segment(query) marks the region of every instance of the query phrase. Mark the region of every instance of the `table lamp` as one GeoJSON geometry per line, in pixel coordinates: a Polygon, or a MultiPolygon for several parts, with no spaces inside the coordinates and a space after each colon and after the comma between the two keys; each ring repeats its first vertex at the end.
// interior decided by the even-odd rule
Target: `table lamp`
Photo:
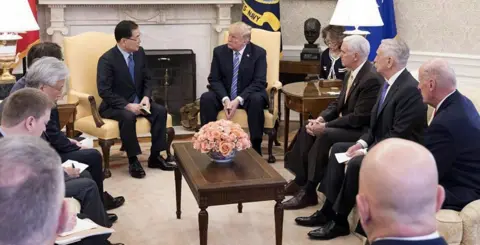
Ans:
{"type": "Polygon", "coordinates": [[[0,77],[0,84],[3,84],[15,82],[15,77],[11,74],[9,70],[16,61],[17,41],[22,38],[18,33],[23,33],[29,31],[39,30],[39,27],[35,19],[29,4],[27,0],[0,0],[0,4],[3,8],[0,8],[0,68],[4,71],[0,77]]]}
{"type": "Polygon", "coordinates": [[[348,30],[344,32],[344,34],[351,35],[367,35],[371,33],[363,30],[359,30],[360,26],[366,27],[367,26],[383,26],[384,24],[379,11],[379,7],[376,0],[339,0],[337,4],[330,22],[330,25],[347,26],[354,26],[356,30],[348,30]]]}

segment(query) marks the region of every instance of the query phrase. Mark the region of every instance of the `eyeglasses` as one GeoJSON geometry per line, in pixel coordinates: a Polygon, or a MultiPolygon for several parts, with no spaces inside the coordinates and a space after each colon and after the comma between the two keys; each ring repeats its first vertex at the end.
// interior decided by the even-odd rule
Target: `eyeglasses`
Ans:
{"type": "Polygon", "coordinates": [[[334,45],[340,43],[337,41],[330,40],[328,39],[324,39],[324,43],[327,45],[334,45]]]}

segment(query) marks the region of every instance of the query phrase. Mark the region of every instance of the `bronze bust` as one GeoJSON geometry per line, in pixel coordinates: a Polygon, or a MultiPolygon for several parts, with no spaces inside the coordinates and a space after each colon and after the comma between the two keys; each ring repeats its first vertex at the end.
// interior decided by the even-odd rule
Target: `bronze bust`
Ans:
{"type": "Polygon", "coordinates": [[[301,53],[301,60],[320,60],[321,53],[317,43],[316,45],[315,42],[318,38],[320,35],[321,24],[318,19],[312,18],[308,18],[304,23],[304,34],[306,39],[308,43],[303,45],[305,46],[304,47],[301,53]]]}

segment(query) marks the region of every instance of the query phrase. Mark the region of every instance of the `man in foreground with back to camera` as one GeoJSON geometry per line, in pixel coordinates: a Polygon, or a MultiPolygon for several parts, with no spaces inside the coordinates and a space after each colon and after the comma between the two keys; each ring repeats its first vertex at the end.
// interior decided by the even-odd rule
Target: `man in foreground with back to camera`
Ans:
{"type": "Polygon", "coordinates": [[[438,177],[435,159],[431,153],[423,146],[415,142],[397,138],[391,138],[383,141],[372,148],[363,160],[359,176],[359,189],[356,202],[361,224],[366,233],[371,245],[447,245],[446,241],[440,236],[436,229],[436,214],[440,209],[445,196],[444,188],[438,184],[438,177]]]}

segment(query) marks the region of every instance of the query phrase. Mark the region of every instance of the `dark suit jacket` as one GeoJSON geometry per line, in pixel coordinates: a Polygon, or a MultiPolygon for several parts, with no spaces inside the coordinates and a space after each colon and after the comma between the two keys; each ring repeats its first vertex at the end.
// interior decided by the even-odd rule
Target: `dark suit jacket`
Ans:
{"type": "Polygon", "coordinates": [[[389,239],[376,241],[371,244],[374,245],[447,245],[446,240],[445,242],[444,238],[438,238],[434,239],[426,240],[415,241],[395,240],[392,239],[392,240],[389,239]]]}
{"type": "Polygon", "coordinates": [[[61,131],[60,126],[59,113],[56,107],[51,110],[50,119],[46,127],[46,130],[42,136],[46,140],[47,140],[54,149],[59,153],[66,153],[78,150],[81,148],[75,144],[71,143],[65,133],[61,131]]]}
{"type": "Polygon", "coordinates": [[[376,101],[379,90],[383,80],[377,72],[371,63],[367,61],[360,70],[352,83],[346,102],[345,101],[348,80],[350,73],[347,74],[343,82],[343,86],[339,97],[328,106],[327,109],[322,112],[321,115],[327,123],[325,126],[335,128],[342,128],[366,130],[370,123],[370,118],[372,109],[376,101]],[[338,117],[340,113],[342,113],[342,117],[338,117]]]}
{"type": "Polygon", "coordinates": [[[444,101],[436,112],[432,121],[425,134],[425,147],[431,151],[436,160],[439,176],[439,183],[449,192],[454,195],[456,200],[450,200],[448,192],[444,205],[445,208],[460,210],[469,203],[480,198],[480,117],[474,105],[467,97],[463,96],[460,92],[456,91],[447,98],[444,101]]]}
{"type": "MultiPolygon", "coordinates": [[[[267,85],[266,78],[267,63],[266,62],[266,51],[262,48],[252,43],[248,43],[246,46],[242,56],[238,74],[237,86],[237,94],[244,99],[244,103],[248,103],[249,95],[254,92],[261,92],[266,102],[268,101],[266,90],[267,85]]],[[[213,57],[211,65],[211,70],[208,79],[210,85],[210,89],[214,91],[220,100],[225,96],[230,97],[231,88],[233,73],[233,51],[225,44],[215,48],[213,52],[213,57]]]]}
{"type": "Polygon", "coordinates": [[[367,133],[360,138],[368,144],[370,149],[377,143],[384,139],[395,137],[414,141],[419,143],[423,143],[423,134],[426,124],[427,108],[423,101],[421,94],[418,88],[418,81],[411,75],[409,71],[405,69],[399,76],[391,87],[380,109],[379,106],[382,89],[380,89],[375,106],[373,107],[370,127],[367,133]],[[380,113],[376,116],[379,109],[380,113]]]}
{"type": "MultiPolygon", "coordinates": [[[[332,61],[330,57],[329,51],[329,47],[322,52],[320,60],[320,70],[319,77],[325,79],[327,79],[332,65],[332,61]]],[[[345,79],[347,73],[347,69],[344,67],[342,62],[340,58],[335,62],[334,68],[334,72],[336,77],[336,79],[344,80],[344,77],[345,79]]]]}
{"type": "Polygon", "coordinates": [[[145,51],[141,47],[138,51],[133,53],[133,57],[135,64],[134,72],[135,76],[135,83],[132,81],[127,64],[122,54],[116,45],[99,58],[97,69],[97,85],[99,95],[103,100],[99,108],[100,114],[108,108],[119,109],[123,109],[129,103],[133,103],[136,95],[141,100],[144,96],[151,97],[151,75],[147,68],[145,51]]]}

